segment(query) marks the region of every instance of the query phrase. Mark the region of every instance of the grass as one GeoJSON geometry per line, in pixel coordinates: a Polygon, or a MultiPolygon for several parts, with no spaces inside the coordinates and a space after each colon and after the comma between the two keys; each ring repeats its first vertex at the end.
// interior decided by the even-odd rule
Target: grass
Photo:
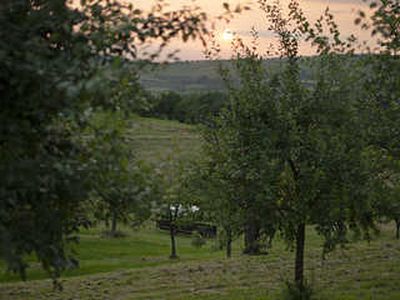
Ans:
{"type": "MultiPolygon", "coordinates": [[[[25,283],[13,282],[18,278],[10,275],[0,276],[0,299],[155,299],[277,299],[284,281],[292,277],[293,252],[287,250],[286,244],[278,238],[268,256],[249,257],[241,255],[241,244],[238,240],[235,244],[234,258],[230,260],[224,258],[223,252],[214,250],[214,243],[210,240],[205,247],[199,249],[191,246],[191,238],[179,236],[178,241],[178,252],[181,257],[177,260],[168,260],[169,246],[169,239],[167,234],[152,228],[145,228],[135,232],[128,232],[127,237],[119,239],[99,239],[101,228],[84,231],[78,249],[81,266],[79,270],[67,272],[62,279],[64,291],[60,293],[52,291],[51,280],[33,280],[25,283]]],[[[324,262],[321,258],[321,239],[310,226],[307,233],[306,266],[306,274],[321,299],[371,299],[382,300],[400,299],[400,242],[394,239],[393,227],[383,226],[381,235],[369,243],[365,241],[358,241],[349,245],[347,249],[339,249],[329,255],[324,262]]],[[[29,272],[30,279],[41,279],[45,275],[38,269],[34,269],[29,272]]]]}
{"type": "MultiPolygon", "coordinates": [[[[80,261],[80,269],[66,271],[61,279],[64,288],[63,292],[53,292],[51,280],[45,279],[46,275],[32,257],[28,258],[31,265],[28,274],[29,282],[20,282],[18,276],[6,273],[5,265],[0,263],[0,300],[83,299],[122,299],[133,300],[156,299],[209,300],[213,299],[240,300],[267,300],[278,299],[284,281],[292,278],[294,253],[288,250],[286,244],[278,238],[274,242],[273,247],[268,255],[256,257],[241,256],[241,241],[236,241],[234,245],[234,256],[231,260],[225,259],[223,251],[216,251],[215,242],[209,241],[203,248],[196,248],[191,245],[191,237],[178,236],[178,260],[169,260],[169,235],[154,228],[154,224],[151,223],[137,231],[124,228],[127,236],[119,239],[101,238],[102,227],[81,231],[81,243],[76,247],[77,255],[80,261]]],[[[319,299],[346,300],[396,300],[400,299],[400,241],[394,239],[394,225],[382,226],[381,234],[369,243],[365,241],[356,241],[349,245],[347,249],[339,249],[329,255],[325,261],[321,259],[321,239],[311,227],[307,228],[306,253],[306,275],[316,291],[319,299]]],[[[192,156],[200,151],[200,142],[195,128],[175,122],[135,117],[132,121],[132,127],[129,133],[140,157],[152,164],[160,164],[168,153],[181,147],[181,156],[192,156]]]]}
{"type": "MultiPolygon", "coordinates": [[[[88,230],[83,230],[80,236],[80,243],[75,250],[80,261],[80,268],[67,271],[62,275],[65,277],[70,277],[94,274],[125,269],[134,269],[173,263],[175,262],[168,259],[169,249],[169,236],[163,232],[157,230],[151,226],[151,228],[143,228],[137,231],[133,231],[129,228],[125,228],[126,237],[120,238],[101,238],[103,228],[95,228],[88,230]]],[[[183,255],[181,260],[185,261],[188,260],[215,257],[217,254],[210,250],[211,245],[207,248],[194,248],[191,244],[191,237],[178,237],[178,246],[183,255]]],[[[29,261],[32,267],[28,269],[28,279],[33,280],[42,279],[47,277],[33,257],[29,257],[29,261]]],[[[12,274],[6,273],[3,265],[1,269],[0,282],[14,282],[20,280],[19,276],[12,274]]]]}
{"type": "Polygon", "coordinates": [[[132,118],[129,134],[133,146],[137,149],[138,155],[140,158],[151,164],[156,164],[161,162],[171,153],[177,153],[181,159],[185,159],[189,157],[193,158],[193,156],[199,155],[200,147],[199,135],[195,126],[184,124],[176,121],[172,121],[148,118],[136,117],[132,118]]]}

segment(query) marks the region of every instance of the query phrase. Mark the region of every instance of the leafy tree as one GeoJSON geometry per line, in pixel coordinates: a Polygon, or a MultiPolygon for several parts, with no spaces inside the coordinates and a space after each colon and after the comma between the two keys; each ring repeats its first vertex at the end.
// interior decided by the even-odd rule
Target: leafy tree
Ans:
{"type": "MultiPolygon", "coordinates": [[[[79,207],[82,200],[86,199],[89,190],[87,162],[82,160],[86,151],[80,138],[81,127],[85,125],[92,107],[100,106],[114,109],[124,98],[115,94],[115,89],[110,89],[110,82],[118,82],[117,86],[124,86],[132,75],[118,67],[123,58],[134,59],[138,57],[138,47],[155,40],[160,40],[162,50],[171,38],[176,37],[186,40],[193,37],[201,38],[207,32],[205,13],[189,8],[166,13],[159,4],[151,12],[145,13],[130,5],[124,5],[116,1],[103,1],[99,0],[81,1],[81,6],[73,7],[64,0],[5,0],[0,3],[0,90],[2,101],[0,116],[2,124],[0,136],[0,165],[2,177],[0,188],[0,256],[5,259],[10,270],[17,272],[24,276],[27,265],[24,260],[24,255],[34,253],[44,268],[55,278],[67,267],[76,262],[66,246],[73,240],[83,220],[79,207]]],[[[158,52],[147,55],[151,60],[158,52]]]]}
{"type": "Polygon", "coordinates": [[[226,164],[229,155],[226,151],[228,147],[223,143],[227,141],[229,134],[224,126],[215,124],[209,125],[203,132],[205,158],[198,167],[200,172],[198,180],[199,184],[199,204],[201,211],[205,214],[205,218],[218,226],[219,230],[219,239],[225,247],[227,259],[232,256],[232,243],[243,231],[243,227],[242,214],[239,203],[239,195],[236,184],[237,182],[226,164]]]}
{"type": "Polygon", "coordinates": [[[171,248],[170,259],[178,259],[176,243],[176,239],[177,229],[180,223],[190,218],[190,216],[194,211],[195,200],[193,198],[193,192],[190,186],[192,175],[192,169],[189,162],[179,158],[179,151],[178,147],[174,147],[167,155],[165,160],[156,171],[158,174],[158,181],[159,203],[158,216],[163,220],[167,220],[169,225],[169,231],[171,243],[171,248]]]}
{"type": "Polygon", "coordinates": [[[241,53],[237,63],[244,64],[239,70],[240,86],[229,90],[231,101],[226,114],[220,115],[219,120],[228,141],[224,145],[220,172],[242,176],[236,187],[236,191],[247,190],[241,196],[249,203],[255,203],[253,199],[259,199],[260,205],[255,205],[253,210],[249,210],[249,215],[257,220],[267,219],[267,229],[278,229],[287,242],[295,248],[294,280],[299,291],[304,291],[304,254],[307,224],[313,225],[319,234],[325,238],[324,253],[333,250],[337,244],[348,243],[348,235],[351,230],[358,234],[364,233],[367,238],[374,227],[373,196],[377,181],[369,176],[373,168],[370,163],[375,154],[365,137],[367,132],[361,121],[359,97],[354,97],[359,88],[354,88],[351,56],[335,55],[334,51],[344,51],[353,39],[343,41],[329,12],[313,26],[308,22],[295,0],[289,4],[289,18],[285,17],[279,4],[270,5],[265,1],[259,1],[271,25],[267,28],[275,33],[279,42],[279,52],[282,58],[281,70],[271,76],[266,76],[266,72],[251,48],[246,47],[239,41],[241,53]],[[318,47],[320,56],[316,63],[313,85],[306,87],[301,80],[298,53],[301,38],[307,38],[318,47]],[[324,37],[321,29],[324,21],[335,38],[324,37]]]}
{"type": "Polygon", "coordinates": [[[377,154],[375,159],[378,163],[375,173],[378,180],[383,181],[384,189],[376,197],[375,205],[378,216],[383,216],[396,222],[396,236],[399,237],[400,223],[400,216],[398,195],[399,181],[399,166],[400,156],[398,122],[400,115],[400,58],[399,54],[400,48],[400,8],[397,1],[370,1],[370,18],[365,12],[360,11],[355,23],[367,30],[371,31],[371,35],[377,39],[379,47],[363,57],[359,80],[361,88],[360,95],[363,99],[363,119],[368,130],[369,143],[375,150],[377,154]]]}
{"type": "Polygon", "coordinates": [[[226,228],[225,233],[227,237],[234,233],[234,235],[244,232],[245,246],[244,253],[251,254],[258,254],[261,250],[260,238],[264,234],[268,239],[274,235],[276,227],[274,225],[275,211],[269,207],[272,203],[264,200],[271,194],[267,189],[271,188],[265,184],[268,177],[276,171],[274,163],[266,169],[265,160],[265,151],[270,148],[264,136],[268,134],[265,130],[265,122],[270,122],[266,116],[266,111],[273,108],[267,100],[268,91],[267,86],[263,84],[265,76],[261,59],[254,52],[246,51],[247,58],[238,57],[235,68],[241,77],[241,87],[237,88],[230,84],[228,99],[225,107],[204,132],[205,150],[208,160],[208,168],[210,184],[209,191],[219,192],[219,196],[212,196],[208,198],[212,210],[220,208],[220,212],[210,212],[216,216],[225,215],[226,219],[220,218],[222,228],[226,228]],[[232,224],[226,224],[232,218],[232,224]]]}
{"type": "Polygon", "coordinates": [[[400,216],[398,195],[399,181],[399,174],[400,150],[398,142],[399,133],[398,130],[398,120],[400,116],[400,87],[399,73],[400,67],[400,60],[398,56],[394,56],[390,54],[380,54],[363,58],[363,66],[360,77],[360,86],[363,88],[360,94],[363,99],[364,106],[362,111],[364,125],[369,131],[368,139],[370,146],[376,153],[375,157],[376,165],[375,176],[385,187],[376,195],[375,206],[378,216],[384,216],[391,220],[395,221],[396,225],[397,236],[399,236],[400,216]]]}
{"type": "Polygon", "coordinates": [[[117,236],[117,222],[120,221],[134,225],[138,225],[150,217],[151,209],[151,193],[152,189],[148,171],[143,164],[134,156],[134,148],[127,137],[126,126],[126,121],[121,118],[121,114],[111,113],[99,113],[93,117],[95,118],[91,127],[93,136],[89,142],[92,195],[97,201],[98,214],[107,222],[111,219],[111,236],[117,236]]]}
{"type": "Polygon", "coordinates": [[[152,106],[149,113],[144,112],[144,115],[151,115],[156,117],[176,120],[187,123],[205,123],[210,117],[218,114],[226,100],[225,94],[220,92],[210,92],[194,94],[191,93],[187,94],[181,94],[170,91],[161,94],[161,95],[152,98],[153,105],[152,106]]]}
{"type": "MultiPolygon", "coordinates": [[[[280,39],[280,43],[284,54],[289,60],[284,72],[280,76],[277,88],[278,94],[274,98],[284,110],[279,113],[284,117],[281,124],[283,130],[279,135],[285,138],[276,149],[284,168],[281,177],[279,197],[279,207],[282,212],[281,231],[287,240],[294,242],[296,251],[295,266],[295,282],[300,290],[304,288],[303,269],[304,260],[305,224],[316,224],[316,230],[325,238],[324,252],[333,250],[336,244],[342,244],[348,241],[346,237],[350,229],[359,232],[363,231],[368,238],[370,228],[374,228],[373,209],[371,193],[376,188],[369,176],[372,169],[369,164],[372,154],[365,139],[365,128],[359,123],[360,115],[358,108],[360,104],[354,96],[355,89],[352,85],[352,61],[346,56],[338,56],[332,52],[343,51],[351,41],[342,41],[332,16],[326,11],[325,20],[334,38],[322,38],[322,31],[313,37],[321,54],[318,64],[314,87],[306,90],[300,81],[297,62],[298,40],[304,33],[304,27],[293,26],[290,19],[287,23],[282,16],[281,10],[275,6],[264,5],[264,9],[280,39]]],[[[298,16],[304,16],[299,8],[292,2],[289,15],[299,20],[298,16]]],[[[316,33],[321,26],[322,21],[317,21],[313,31],[309,27],[306,32],[316,33]]],[[[307,24],[303,18],[302,25],[307,24]]]]}
{"type": "Polygon", "coordinates": [[[157,100],[157,104],[153,107],[153,113],[158,117],[170,119],[176,119],[182,121],[184,120],[184,117],[179,114],[180,113],[176,111],[179,102],[182,101],[182,96],[179,94],[175,92],[168,92],[161,94],[157,100]]]}
{"type": "Polygon", "coordinates": [[[184,102],[182,106],[184,106],[186,113],[185,122],[192,123],[204,123],[211,118],[216,115],[220,113],[221,109],[226,101],[226,97],[224,93],[220,92],[204,92],[206,93],[189,94],[184,97],[184,102]]]}
{"type": "Polygon", "coordinates": [[[358,11],[359,16],[355,20],[355,24],[361,26],[362,28],[371,32],[371,36],[377,38],[377,42],[379,47],[378,52],[388,54],[399,55],[400,41],[400,8],[397,0],[362,0],[368,4],[369,4],[370,12],[370,16],[362,10],[358,11]]]}

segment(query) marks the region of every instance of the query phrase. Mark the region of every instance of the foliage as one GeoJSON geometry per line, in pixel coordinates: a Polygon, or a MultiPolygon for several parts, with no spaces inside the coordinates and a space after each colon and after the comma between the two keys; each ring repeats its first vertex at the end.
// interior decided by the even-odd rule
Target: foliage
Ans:
{"type": "Polygon", "coordinates": [[[368,142],[375,153],[375,172],[376,180],[383,184],[382,190],[376,196],[374,205],[378,216],[384,216],[396,222],[399,228],[400,213],[399,208],[398,190],[400,185],[399,176],[400,156],[398,122],[400,114],[400,57],[385,53],[390,50],[385,48],[382,54],[365,57],[362,64],[367,67],[360,73],[360,85],[364,89],[359,93],[362,98],[363,107],[362,111],[364,124],[368,131],[368,142]]]}
{"type": "MultiPolygon", "coordinates": [[[[150,13],[145,13],[130,5],[124,5],[119,2],[98,0],[82,1],[80,7],[73,7],[64,0],[23,0],[19,1],[7,0],[0,3],[0,89],[2,101],[0,116],[2,124],[0,140],[0,153],[2,177],[0,189],[1,200],[0,205],[0,254],[8,263],[10,269],[24,276],[27,265],[23,262],[26,254],[35,253],[45,269],[55,278],[63,270],[75,262],[65,246],[74,239],[74,235],[84,219],[80,212],[81,201],[87,198],[87,164],[82,159],[86,151],[82,146],[80,138],[80,127],[84,126],[92,108],[98,106],[114,109],[124,101],[126,93],[120,89],[127,85],[131,95],[137,87],[128,83],[134,74],[120,67],[123,61],[120,57],[133,59],[138,57],[139,46],[158,39],[162,50],[172,36],[186,40],[192,37],[202,37],[207,30],[205,26],[206,17],[203,12],[188,7],[172,12],[165,12],[160,3],[150,13]],[[109,87],[116,83],[117,90],[109,87]]],[[[147,58],[153,58],[159,54],[150,52],[147,58]]]]}
{"type": "Polygon", "coordinates": [[[377,42],[379,46],[378,53],[383,53],[395,55],[399,55],[400,43],[400,7],[397,0],[363,0],[369,5],[371,16],[367,16],[367,13],[361,10],[358,12],[359,16],[355,19],[355,23],[361,26],[362,28],[371,32],[371,36],[377,38],[377,42]]]}
{"type": "Polygon", "coordinates": [[[194,124],[203,123],[219,113],[223,105],[226,101],[226,97],[224,93],[218,92],[206,92],[195,94],[194,93],[182,94],[170,91],[150,97],[150,104],[151,108],[147,111],[143,115],[172,120],[177,120],[185,123],[194,124]]]}
{"type": "Polygon", "coordinates": [[[273,236],[275,229],[273,225],[274,213],[270,208],[271,202],[265,201],[269,196],[269,187],[264,184],[266,179],[276,170],[273,163],[265,169],[265,151],[271,148],[263,137],[268,133],[264,131],[264,125],[267,119],[264,114],[271,108],[266,99],[268,91],[263,84],[264,76],[262,69],[262,61],[254,55],[247,58],[237,60],[236,67],[241,77],[242,86],[238,89],[230,87],[227,104],[218,117],[204,129],[203,136],[205,143],[205,153],[207,157],[205,164],[205,177],[208,182],[206,189],[210,194],[205,201],[204,206],[217,224],[221,226],[228,241],[245,231],[246,239],[246,251],[255,253],[259,251],[258,243],[260,226],[267,236],[273,236]]]}
{"type": "Polygon", "coordinates": [[[168,220],[171,242],[171,251],[170,258],[177,259],[176,240],[176,236],[178,224],[183,221],[191,218],[196,211],[195,204],[190,183],[192,177],[193,169],[190,164],[191,162],[180,159],[179,154],[180,152],[178,146],[175,146],[168,154],[164,162],[160,164],[156,171],[158,175],[157,181],[159,197],[157,217],[168,220]]]}
{"type": "Polygon", "coordinates": [[[95,215],[99,218],[112,223],[111,230],[112,235],[116,234],[117,221],[121,221],[135,226],[139,225],[150,217],[152,201],[152,189],[149,171],[143,163],[138,160],[135,156],[134,150],[131,144],[127,142],[126,121],[121,116],[121,114],[111,113],[97,113],[93,118],[90,127],[90,135],[88,138],[88,142],[91,177],[90,178],[92,190],[91,196],[96,199],[95,204],[97,211],[95,215]]]}
{"type": "MultiPolygon", "coordinates": [[[[374,192],[382,183],[370,176],[374,169],[371,163],[376,153],[365,138],[369,129],[360,121],[362,117],[359,89],[352,86],[356,81],[356,61],[349,55],[336,55],[335,51],[344,52],[352,41],[342,42],[332,15],[326,13],[326,18],[318,21],[313,25],[309,24],[295,1],[289,3],[289,16],[285,17],[282,8],[276,4],[269,5],[266,1],[259,1],[270,23],[269,29],[275,33],[279,42],[279,52],[285,60],[281,70],[268,77],[260,62],[262,58],[255,54],[253,48],[248,48],[238,41],[238,56],[237,63],[241,86],[237,88],[230,86],[229,95],[231,101],[224,114],[217,118],[219,127],[212,128],[217,135],[219,131],[227,142],[221,143],[208,139],[208,146],[214,150],[207,152],[208,156],[213,158],[212,152],[218,152],[221,160],[218,164],[221,172],[239,180],[233,184],[235,192],[245,191],[241,196],[228,198],[231,204],[240,199],[246,205],[239,210],[249,209],[259,199],[259,205],[254,205],[249,215],[254,219],[267,220],[263,225],[269,233],[278,229],[290,246],[294,246],[296,251],[295,266],[295,281],[298,288],[303,290],[305,224],[312,224],[325,239],[324,253],[333,250],[337,244],[348,243],[348,234],[352,230],[358,234],[364,233],[367,238],[374,227],[374,192]],[[315,65],[314,83],[306,87],[301,81],[298,55],[299,41],[302,37],[311,39],[318,47],[320,56],[315,65]],[[319,30],[324,19],[334,38],[324,37],[324,32],[319,30]]],[[[221,185],[221,192],[227,190],[226,186],[221,185]]]]}
{"type": "Polygon", "coordinates": [[[375,153],[374,160],[375,169],[373,173],[377,181],[381,182],[381,190],[375,195],[374,207],[378,218],[385,218],[396,222],[397,231],[396,235],[400,236],[400,216],[398,196],[400,151],[398,141],[399,133],[397,129],[400,109],[400,59],[399,55],[400,45],[400,7],[397,1],[388,0],[366,1],[371,9],[367,12],[359,10],[359,16],[354,22],[362,28],[370,32],[377,44],[376,48],[368,49],[368,55],[364,55],[360,60],[361,66],[358,81],[361,88],[358,95],[362,100],[362,116],[361,120],[368,129],[368,143],[375,153]]]}

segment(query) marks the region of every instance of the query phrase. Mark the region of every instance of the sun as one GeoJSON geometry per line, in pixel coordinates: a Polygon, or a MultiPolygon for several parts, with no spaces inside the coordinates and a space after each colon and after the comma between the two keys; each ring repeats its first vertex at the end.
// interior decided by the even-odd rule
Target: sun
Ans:
{"type": "Polygon", "coordinates": [[[227,42],[229,42],[233,40],[235,34],[231,30],[227,29],[222,33],[222,39],[227,42]]]}

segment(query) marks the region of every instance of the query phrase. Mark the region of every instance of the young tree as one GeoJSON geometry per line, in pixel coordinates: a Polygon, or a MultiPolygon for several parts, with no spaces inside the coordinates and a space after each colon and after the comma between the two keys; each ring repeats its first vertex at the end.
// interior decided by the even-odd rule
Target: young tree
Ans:
{"type": "MultiPolygon", "coordinates": [[[[240,89],[228,84],[228,99],[224,108],[214,121],[209,123],[204,131],[205,151],[207,158],[207,177],[210,185],[207,189],[220,196],[209,196],[208,199],[211,210],[219,210],[218,212],[212,211],[211,214],[221,217],[218,221],[224,230],[227,237],[244,232],[245,247],[243,252],[252,255],[260,253],[261,249],[260,239],[262,234],[268,238],[274,235],[276,227],[273,226],[276,210],[269,207],[274,204],[270,201],[264,201],[270,197],[269,187],[265,183],[271,174],[277,171],[275,163],[266,167],[265,160],[265,151],[272,148],[267,144],[273,141],[263,138],[271,135],[266,130],[265,122],[273,122],[266,116],[273,113],[274,109],[267,100],[268,88],[264,83],[266,78],[261,59],[257,54],[248,49],[244,49],[245,57],[238,56],[234,69],[238,72],[241,80],[240,89]],[[223,219],[221,215],[226,215],[227,219],[223,219]],[[233,222],[228,227],[229,219],[233,222]]],[[[229,76],[225,72],[224,76],[229,76]]]]}
{"type": "Polygon", "coordinates": [[[171,245],[170,259],[174,259],[178,258],[177,252],[176,239],[177,230],[180,223],[189,217],[193,212],[195,202],[192,189],[189,185],[191,178],[192,169],[190,165],[190,161],[186,161],[181,158],[179,149],[175,146],[170,151],[163,162],[156,171],[159,176],[158,181],[158,192],[160,196],[158,205],[159,207],[158,215],[162,220],[166,220],[168,222],[171,245]]]}
{"type": "Polygon", "coordinates": [[[318,233],[325,237],[324,252],[332,250],[339,243],[346,243],[349,230],[363,231],[368,238],[370,228],[374,228],[372,197],[372,191],[376,188],[369,176],[372,169],[370,165],[371,152],[365,138],[365,129],[360,122],[359,99],[354,95],[358,90],[351,85],[354,81],[352,69],[354,65],[350,56],[334,54],[338,51],[343,52],[352,40],[342,41],[332,15],[328,12],[312,27],[306,20],[297,3],[293,2],[289,6],[289,17],[294,19],[285,20],[280,8],[263,4],[263,8],[272,24],[271,28],[277,33],[284,56],[288,59],[285,70],[281,73],[272,99],[278,103],[282,118],[280,123],[281,131],[278,136],[285,137],[276,150],[277,157],[284,168],[280,178],[279,207],[282,214],[280,221],[280,228],[286,239],[293,242],[295,246],[295,282],[300,291],[304,288],[304,258],[305,230],[306,224],[314,224],[318,233]],[[298,50],[298,41],[305,33],[310,33],[309,37],[318,47],[321,56],[317,61],[315,83],[311,88],[305,88],[299,75],[298,50]],[[324,20],[334,38],[324,37],[320,29],[324,20]]]}
{"type": "MultiPolygon", "coordinates": [[[[243,174],[246,199],[261,199],[262,206],[255,206],[255,210],[248,210],[250,218],[269,220],[267,228],[277,229],[295,250],[294,279],[297,290],[304,291],[304,253],[306,237],[306,225],[313,225],[325,239],[324,252],[333,250],[335,245],[346,243],[350,229],[369,236],[370,229],[374,227],[373,192],[376,187],[369,175],[372,170],[370,162],[375,153],[370,149],[366,138],[366,129],[360,122],[359,98],[353,96],[359,90],[350,84],[354,82],[351,56],[333,54],[351,45],[352,39],[342,41],[329,10],[314,26],[308,23],[295,0],[289,3],[289,18],[285,17],[279,4],[270,5],[265,1],[259,1],[271,25],[267,28],[275,33],[279,42],[279,52],[282,58],[282,68],[275,74],[268,76],[251,49],[244,47],[244,57],[238,60],[244,67],[239,68],[240,86],[229,90],[231,102],[225,114],[221,114],[218,121],[223,125],[225,138],[230,142],[224,144],[223,153],[238,153],[234,155],[226,155],[221,164],[226,171],[235,166],[232,174],[243,174]],[[303,37],[317,45],[320,56],[315,62],[314,84],[307,87],[300,79],[299,41],[303,37]],[[323,37],[324,21],[335,38],[323,37]],[[260,211],[259,207],[267,208],[260,211]]],[[[242,190],[242,184],[236,184],[236,191],[242,190]]]]}
{"type": "Polygon", "coordinates": [[[223,125],[210,124],[203,130],[204,148],[204,160],[198,165],[199,173],[197,180],[198,183],[199,203],[200,210],[204,213],[206,219],[217,225],[219,229],[219,239],[225,247],[226,251],[226,258],[232,257],[232,242],[243,232],[242,225],[241,213],[238,201],[234,201],[238,198],[235,181],[230,174],[225,165],[227,158],[226,145],[224,145],[225,139],[228,135],[223,125]]]}
{"type": "Polygon", "coordinates": [[[127,138],[126,125],[126,121],[122,118],[121,114],[115,113],[99,113],[94,116],[91,127],[91,135],[89,143],[90,166],[91,174],[92,197],[98,200],[97,205],[100,214],[107,221],[111,219],[111,228],[110,232],[111,236],[117,236],[117,222],[120,221],[134,225],[138,225],[150,217],[151,207],[152,203],[151,198],[151,186],[149,174],[144,165],[135,156],[134,151],[134,147],[127,138]]]}
{"type": "Polygon", "coordinates": [[[399,205],[397,194],[399,183],[399,157],[400,150],[398,141],[399,133],[397,129],[400,115],[400,58],[399,54],[400,48],[400,7],[397,0],[378,1],[364,0],[369,6],[369,12],[359,10],[359,14],[354,23],[370,33],[372,38],[377,44],[373,47],[359,47],[367,53],[359,58],[360,65],[357,83],[361,88],[357,91],[360,99],[363,126],[368,129],[368,145],[376,153],[374,158],[375,164],[374,177],[379,182],[382,189],[376,194],[374,204],[377,216],[395,221],[397,236],[399,235],[400,222],[399,205]]]}

